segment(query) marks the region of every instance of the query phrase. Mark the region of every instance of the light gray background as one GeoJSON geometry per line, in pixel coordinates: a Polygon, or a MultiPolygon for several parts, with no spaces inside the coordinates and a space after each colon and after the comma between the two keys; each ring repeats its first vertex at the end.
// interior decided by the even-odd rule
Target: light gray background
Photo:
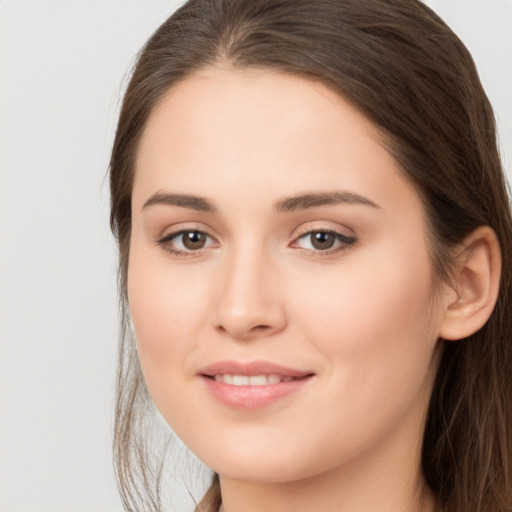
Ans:
{"type": "MultiPolygon", "coordinates": [[[[0,512],[120,512],[121,506],[114,483],[110,451],[117,326],[114,247],[108,227],[108,183],[105,176],[121,93],[137,50],[157,26],[182,2],[167,0],[0,0],[0,512]]],[[[429,4],[454,28],[473,54],[498,117],[505,163],[510,176],[512,163],[512,0],[429,0],[429,4]]]]}

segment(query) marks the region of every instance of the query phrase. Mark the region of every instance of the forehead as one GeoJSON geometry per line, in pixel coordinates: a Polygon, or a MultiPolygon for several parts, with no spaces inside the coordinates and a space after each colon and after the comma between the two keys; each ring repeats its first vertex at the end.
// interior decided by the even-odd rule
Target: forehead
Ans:
{"type": "Polygon", "coordinates": [[[394,196],[407,189],[411,193],[396,162],[380,142],[378,130],[350,104],[323,84],[301,77],[264,69],[236,69],[212,66],[198,71],[170,90],[153,109],[142,137],[136,161],[134,202],[141,205],[151,194],[163,190],[206,195],[210,193],[240,195],[242,187],[264,198],[271,195],[288,195],[308,190],[348,188],[356,192],[389,191],[387,201],[392,202],[394,196]],[[390,180],[403,182],[400,187],[389,188],[390,180]]]}
{"type": "Polygon", "coordinates": [[[321,83],[276,71],[261,69],[240,69],[209,67],[200,70],[173,87],[153,109],[143,134],[136,164],[155,162],[161,148],[172,150],[176,158],[184,156],[198,160],[215,158],[227,162],[242,152],[249,166],[251,155],[258,155],[260,161],[263,155],[302,156],[307,152],[297,143],[307,138],[312,145],[317,134],[322,133],[325,142],[314,157],[321,158],[325,148],[331,141],[337,144],[344,139],[358,137],[365,138],[376,133],[372,125],[345,101],[321,83]]]}

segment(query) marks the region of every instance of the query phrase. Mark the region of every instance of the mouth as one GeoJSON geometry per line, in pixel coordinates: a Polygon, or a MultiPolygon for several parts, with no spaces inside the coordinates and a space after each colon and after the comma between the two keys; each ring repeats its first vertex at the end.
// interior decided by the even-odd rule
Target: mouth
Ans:
{"type": "Polygon", "coordinates": [[[231,361],[222,361],[211,365],[205,368],[199,373],[213,397],[231,408],[249,410],[259,409],[269,405],[286,396],[300,391],[316,375],[312,372],[294,369],[268,362],[258,361],[247,363],[242,363],[231,361]]]}
{"type": "Polygon", "coordinates": [[[307,375],[299,377],[285,376],[277,374],[271,374],[267,375],[263,374],[259,375],[244,375],[222,374],[217,374],[213,376],[209,375],[203,375],[207,378],[215,380],[215,381],[234,386],[262,386],[275,385],[284,382],[290,382],[305,379],[311,375],[307,375]]]}
{"type": "Polygon", "coordinates": [[[203,369],[200,374],[207,378],[230,385],[239,386],[259,386],[274,385],[284,382],[290,382],[302,379],[312,376],[314,372],[296,369],[265,361],[240,362],[227,360],[214,363],[203,369]]]}

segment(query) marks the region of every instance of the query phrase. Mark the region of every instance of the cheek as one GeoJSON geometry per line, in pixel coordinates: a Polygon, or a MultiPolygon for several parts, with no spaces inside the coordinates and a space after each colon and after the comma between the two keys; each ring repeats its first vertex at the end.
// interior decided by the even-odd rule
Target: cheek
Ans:
{"type": "Polygon", "coordinates": [[[181,373],[189,354],[193,352],[199,338],[203,316],[201,307],[204,303],[205,291],[201,286],[201,282],[196,280],[190,281],[190,274],[179,269],[170,272],[165,256],[143,248],[132,246],[128,275],[128,298],[135,331],[139,356],[145,378],[152,395],[169,386],[173,378],[181,373]]]}
{"type": "Polygon", "coordinates": [[[302,294],[297,288],[290,296],[294,298],[295,316],[299,323],[298,331],[323,357],[322,375],[325,379],[324,393],[316,396],[315,405],[319,418],[324,410],[331,411],[324,424],[326,439],[337,439],[336,445],[331,443],[322,447],[335,458],[339,453],[350,454],[396,426],[405,418],[409,418],[412,431],[419,428],[419,420],[426,410],[436,370],[437,322],[435,308],[431,309],[434,290],[429,255],[416,254],[415,261],[393,253],[393,258],[368,261],[359,260],[357,266],[352,260],[314,281],[301,280],[302,294]]]}
{"type": "Polygon", "coordinates": [[[347,259],[347,264],[331,270],[315,282],[302,282],[309,293],[305,294],[296,290],[292,296],[301,298],[296,301],[297,318],[302,319],[301,331],[314,341],[330,362],[332,371],[352,382],[369,382],[368,375],[374,375],[384,383],[388,378],[406,380],[416,372],[424,374],[428,369],[437,340],[437,330],[438,320],[432,303],[434,291],[431,266],[427,251],[419,252],[412,247],[407,252],[402,244],[400,254],[392,248],[380,252],[378,260],[359,253],[357,260],[347,259]]]}

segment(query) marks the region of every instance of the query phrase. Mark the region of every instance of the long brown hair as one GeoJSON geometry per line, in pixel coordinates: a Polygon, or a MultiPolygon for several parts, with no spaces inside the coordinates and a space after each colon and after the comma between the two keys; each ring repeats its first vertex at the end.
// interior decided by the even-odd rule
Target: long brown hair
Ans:
{"type": "MultiPolygon", "coordinates": [[[[430,405],[424,437],[422,465],[425,478],[444,512],[512,511],[512,225],[510,204],[497,146],[494,116],[470,54],[458,38],[434,12],[416,0],[189,0],[157,30],[142,50],[125,95],[110,162],[111,205],[111,226],[119,244],[122,329],[120,345],[114,451],[119,485],[126,510],[162,511],[160,495],[161,462],[150,465],[151,438],[146,427],[153,412],[127,320],[126,284],[131,223],[131,196],[135,156],[148,116],[164,94],[196,69],[223,60],[235,67],[271,68],[321,81],[355,106],[386,136],[388,148],[422,197],[429,221],[433,265],[440,279],[450,279],[450,250],[481,224],[493,227],[499,239],[503,265],[498,303],[485,327],[462,342],[445,342],[430,405]]],[[[218,486],[212,487],[202,510],[214,510],[219,501],[218,486]]]]}

